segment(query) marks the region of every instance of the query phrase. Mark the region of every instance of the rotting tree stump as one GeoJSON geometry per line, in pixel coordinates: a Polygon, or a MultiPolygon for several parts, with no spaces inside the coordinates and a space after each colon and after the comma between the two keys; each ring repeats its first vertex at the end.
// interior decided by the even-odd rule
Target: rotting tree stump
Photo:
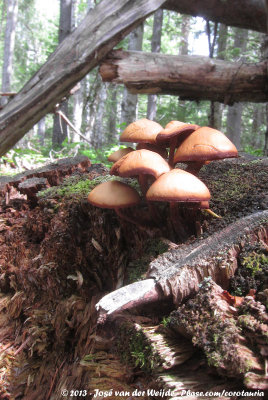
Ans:
{"type": "MultiPolygon", "coordinates": [[[[149,376],[139,379],[139,367],[122,365],[115,348],[116,330],[107,329],[115,323],[120,325],[120,318],[106,324],[97,326],[98,317],[95,306],[103,296],[125,284],[140,280],[152,266],[156,265],[162,259],[170,260],[187,247],[192,250],[200,244],[210,240],[213,234],[219,236],[222,229],[228,229],[229,224],[237,222],[242,218],[258,212],[265,213],[267,190],[267,166],[264,160],[242,158],[235,161],[212,163],[201,171],[201,179],[207,183],[212,193],[212,209],[224,217],[220,220],[214,220],[210,215],[200,214],[200,221],[203,231],[198,239],[190,235],[186,244],[179,244],[163,238],[161,230],[154,230],[153,237],[148,237],[148,232],[120,221],[113,211],[95,208],[87,203],[86,198],[88,187],[87,182],[109,179],[106,169],[99,165],[85,166],[84,170],[75,167],[69,177],[56,186],[49,188],[43,196],[38,196],[37,204],[29,204],[27,199],[20,197],[15,186],[6,180],[2,194],[0,210],[0,263],[1,269],[0,290],[0,333],[2,357],[0,365],[5,377],[0,393],[3,398],[43,398],[43,392],[55,399],[62,399],[61,390],[75,388],[91,392],[98,388],[108,390],[112,387],[120,387],[130,392],[135,390],[138,384],[146,390],[153,384],[149,376]],[[5,194],[6,183],[14,188],[7,204],[5,194]],[[111,365],[115,371],[111,377],[111,365]]],[[[162,318],[176,308],[171,296],[163,292],[168,301],[157,302],[154,307],[148,304],[133,311],[141,313],[139,320],[154,326],[158,325],[162,318]]],[[[189,372],[192,367],[183,363],[183,368],[177,372],[182,382],[186,382],[184,370],[189,372]]],[[[167,375],[158,371],[160,387],[166,387],[167,375]]],[[[205,365],[200,352],[195,355],[195,365],[205,365]]],[[[121,321],[132,322],[131,314],[124,312],[121,321]]],[[[249,236],[254,231],[255,221],[247,227],[249,236]]],[[[179,298],[174,282],[173,298],[176,303],[179,298]]],[[[209,377],[212,386],[217,383],[217,378],[209,377]]],[[[241,378],[233,387],[238,387],[242,383],[241,378]]],[[[31,171],[32,177],[39,177],[35,171],[31,171]]],[[[264,240],[264,236],[256,235],[256,239],[264,240]]],[[[189,380],[187,388],[191,389],[189,380]]]]}

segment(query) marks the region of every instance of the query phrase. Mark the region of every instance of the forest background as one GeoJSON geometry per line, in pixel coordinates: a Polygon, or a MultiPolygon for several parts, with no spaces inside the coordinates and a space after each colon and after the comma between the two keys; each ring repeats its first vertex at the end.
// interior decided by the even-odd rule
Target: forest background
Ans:
{"type": "MultiPolygon", "coordinates": [[[[76,129],[71,128],[56,114],[49,114],[41,120],[0,161],[0,172],[5,174],[14,171],[34,168],[44,163],[58,158],[83,154],[87,156],[94,162],[106,162],[107,155],[119,147],[119,135],[128,124],[137,119],[146,117],[155,120],[164,126],[172,119],[207,126],[211,126],[223,131],[235,144],[239,150],[258,155],[268,155],[267,124],[267,103],[236,103],[232,106],[208,101],[182,101],[177,96],[165,95],[134,95],[129,93],[124,86],[111,83],[103,83],[96,67],[73,90],[69,98],[60,105],[60,109],[68,118],[76,129]]],[[[0,62],[2,81],[1,94],[18,92],[47,59],[61,41],[72,32],[84,17],[100,1],[86,0],[0,0],[0,62]]],[[[236,28],[167,10],[160,9],[115,47],[127,50],[138,50],[176,55],[203,55],[228,61],[257,62],[263,58],[262,47],[265,34],[244,29],[236,28]]],[[[4,107],[10,96],[1,96],[1,107],[4,107]]]]}

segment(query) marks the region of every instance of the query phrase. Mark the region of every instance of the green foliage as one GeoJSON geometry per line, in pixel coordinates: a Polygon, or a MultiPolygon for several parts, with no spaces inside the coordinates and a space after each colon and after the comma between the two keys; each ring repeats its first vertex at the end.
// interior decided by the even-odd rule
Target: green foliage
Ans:
{"type": "Polygon", "coordinates": [[[47,20],[38,12],[34,0],[25,0],[19,3],[18,22],[17,21],[15,48],[14,53],[14,74],[13,85],[15,90],[19,90],[24,85],[46,60],[49,55],[53,52],[58,42],[58,17],[53,20],[47,20]]]}

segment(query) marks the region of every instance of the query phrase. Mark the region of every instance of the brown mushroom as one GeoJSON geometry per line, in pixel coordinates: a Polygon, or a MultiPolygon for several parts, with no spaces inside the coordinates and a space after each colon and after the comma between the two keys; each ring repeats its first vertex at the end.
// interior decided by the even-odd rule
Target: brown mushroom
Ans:
{"type": "Polygon", "coordinates": [[[195,173],[198,173],[202,166],[209,161],[229,158],[238,157],[238,152],[234,144],[221,132],[215,129],[208,127],[201,127],[190,134],[181,144],[178,148],[174,156],[174,163],[180,162],[184,162],[188,163],[187,171],[195,173]]]}
{"type": "Polygon", "coordinates": [[[165,201],[170,203],[170,215],[171,223],[174,229],[175,233],[179,235],[181,239],[186,239],[186,232],[183,226],[182,221],[179,215],[177,205],[178,202],[188,202],[196,204],[196,206],[200,208],[207,205],[210,198],[210,193],[206,185],[195,176],[181,169],[174,169],[160,176],[151,186],[147,192],[146,197],[147,201],[165,201]]]}
{"type": "Polygon", "coordinates": [[[95,206],[102,208],[114,209],[118,216],[130,222],[138,225],[137,220],[126,215],[122,213],[121,209],[129,207],[136,205],[141,201],[140,197],[138,193],[135,189],[124,183],[116,180],[101,183],[97,186],[89,193],[88,198],[89,203],[95,206]]]}
{"type": "Polygon", "coordinates": [[[128,148],[121,148],[116,151],[115,151],[112,153],[107,157],[108,161],[112,162],[116,162],[117,161],[124,156],[129,153],[133,151],[134,151],[134,149],[130,147],[126,147],[128,148]]]}
{"type": "Polygon", "coordinates": [[[166,126],[161,132],[159,132],[156,138],[156,142],[160,145],[165,145],[166,147],[170,147],[169,156],[169,163],[172,168],[174,165],[174,154],[176,149],[185,138],[197,129],[199,128],[199,125],[193,124],[184,123],[180,121],[170,121],[166,126]]]}
{"type": "Polygon", "coordinates": [[[151,143],[156,144],[155,139],[157,135],[163,128],[161,125],[154,121],[149,120],[145,118],[143,118],[132,123],[128,125],[121,135],[119,140],[122,142],[145,143],[151,143]]]}
{"type": "Polygon", "coordinates": [[[148,188],[148,175],[152,175],[156,180],[161,175],[166,172],[170,170],[168,163],[158,154],[154,152],[144,149],[140,150],[137,150],[130,153],[123,157],[113,165],[110,171],[110,175],[115,175],[123,177],[132,177],[137,176],[141,187],[142,193],[145,195],[148,188]]]}

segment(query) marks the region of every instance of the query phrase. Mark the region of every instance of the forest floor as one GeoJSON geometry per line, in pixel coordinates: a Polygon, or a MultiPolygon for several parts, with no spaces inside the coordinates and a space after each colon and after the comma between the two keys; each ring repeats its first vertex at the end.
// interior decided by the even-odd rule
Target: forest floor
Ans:
{"type": "MultiPolygon", "coordinates": [[[[167,207],[161,207],[162,222],[142,230],[119,219],[113,211],[96,208],[87,203],[87,193],[99,182],[109,179],[108,170],[99,164],[75,163],[61,174],[55,174],[55,165],[49,173],[32,171],[18,177],[0,177],[0,269],[0,353],[0,397],[4,399],[62,399],[62,393],[69,393],[70,398],[79,398],[87,393],[86,398],[103,398],[105,390],[108,398],[178,398],[183,390],[200,391],[206,387],[213,391],[218,388],[231,390],[248,388],[267,389],[264,376],[266,366],[267,332],[263,332],[263,319],[257,321],[260,346],[256,349],[251,344],[252,368],[228,374],[224,365],[219,366],[200,340],[190,341],[189,337],[195,338],[199,335],[189,328],[185,340],[181,334],[176,313],[187,315],[187,305],[184,309],[168,299],[155,307],[149,307],[122,316],[104,327],[98,327],[95,305],[103,296],[121,286],[145,278],[150,267],[161,253],[168,254],[176,249],[202,241],[246,216],[268,210],[268,160],[243,155],[239,159],[214,162],[201,169],[200,177],[209,187],[212,197],[210,208],[223,218],[215,218],[203,211],[194,214],[199,223],[189,223],[188,236],[183,245],[169,228],[167,207]],[[39,179],[46,179],[51,187],[36,195],[31,182],[26,192],[19,184],[30,180],[32,176],[39,179]],[[254,375],[247,387],[245,376],[250,373],[254,375]],[[195,236],[197,225],[199,237],[195,236]],[[256,375],[261,377],[256,384],[256,375]]],[[[228,288],[232,295],[245,297],[252,288],[263,313],[267,302],[268,279],[267,244],[262,239],[244,245],[239,254],[239,267],[228,288]],[[251,270],[244,261],[254,256],[251,270]]],[[[217,298],[220,290],[212,283],[211,298],[217,298]]],[[[134,210],[137,216],[149,215],[144,204],[142,212],[134,210]]],[[[267,230],[267,215],[260,224],[267,230]]],[[[205,310],[204,299],[201,292],[199,302],[205,310]]],[[[222,398],[234,398],[226,395],[222,398]]],[[[241,326],[239,332],[243,335],[241,326]]]]}

